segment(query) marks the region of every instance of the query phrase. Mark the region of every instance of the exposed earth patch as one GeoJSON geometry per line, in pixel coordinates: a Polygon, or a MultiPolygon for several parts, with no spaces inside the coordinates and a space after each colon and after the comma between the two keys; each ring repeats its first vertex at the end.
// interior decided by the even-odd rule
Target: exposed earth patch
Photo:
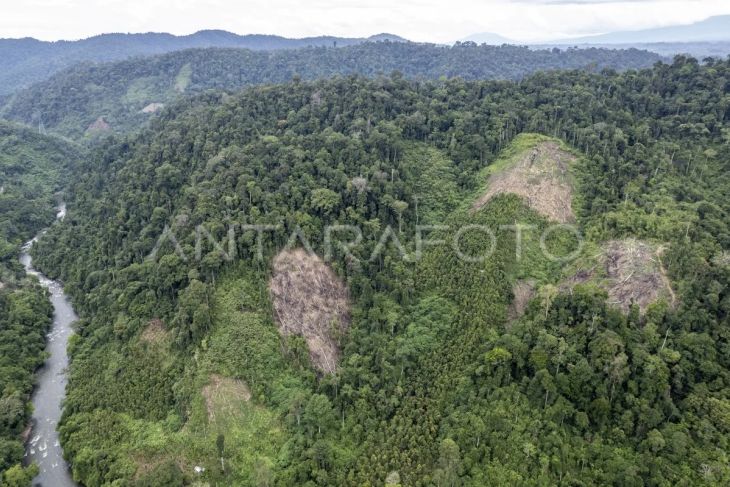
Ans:
{"type": "Polygon", "coordinates": [[[521,152],[507,168],[493,174],[489,179],[487,192],[472,205],[472,212],[484,207],[494,196],[505,193],[512,193],[524,198],[529,207],[549,219],[561,223],[569,223],[575,220],[571,202],[573,191],[569,169],[571,163],[576,159],[574,155],[561,148],[557,141],[547,140],[536,143],[531,149],[521,152]]]}
{"type": "Polygon", "coordinates": [[[273,273],[269,284],[274,311],[274,317],[279,326],[280,333],[285,336],[294,335],[302,336],[306,341],[312,363],[317,370],[326,374],[335,372],[340,356],[339,339],[350,325],[350,299],[348,289],[335,273],[321,258],[302,249],[281,251],[273,260],[273,273]]]}
{"type": "Polygon", "coordinates": [[[580,270],[560,286],[563,290],[572,288],[576,284],[594,281],[607,291],[609,303],[618,307],[624,312],[628,312],[632,304],[636,304],[643,314],[649,305],[663,298],[673,307],[676,303],[676,297],[661,261],[662,248],[640,240],[631,238],[609,241],[603,244],[600,254],[596,256],[596,263],[593,268],[580,270]]]}

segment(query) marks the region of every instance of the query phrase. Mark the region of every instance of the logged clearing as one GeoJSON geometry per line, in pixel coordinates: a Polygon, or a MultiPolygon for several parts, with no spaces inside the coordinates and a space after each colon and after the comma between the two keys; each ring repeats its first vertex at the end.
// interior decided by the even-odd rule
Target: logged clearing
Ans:
{"type": "Polygon", "coordinates": [[[251,394],[249,389],[245,383],[239,380],[220,376],[213,373],[210,377],[210,382],[202,390],[202,394],[205,400],[208,417],[209,421],[215,421],[216,417],[222,415],[233,415],[240,410],[240,402],[248,402],[251,398],[251,394]]]}
{"type": "Polygon", "coordinates": [[[512,193],[524,198],[530,208],[551,220],[561,223],[568,223],[575,220],[571,202],[573,189],[570,179],[569,166],[577,157],[562,149],[556,141],[547,140],[539,142],[533,147],[520,153],[508,168],[492,175],[489,180],[487,192],[474,203],[471,211],[475,211],[486,205],[494,196],[505,193],[512,193]]]}
{"type": "Polygon", "coordinates": [[[676,303],[676,297],[662,264],[661,259],[663,248],[654,246],[646,242],[631,238],[622,240],[615,240],[607,242],[603,245],[601,254],[597,256],[598,267],[590,270],[583,269],[570,278],[562,287],[570,289],[573,285],[586,282],[599,275],[599,281],[608,294],[608,302],[618,307],[625,312],[629,310],[632,303],[638,305],[641,312],[645,312],[647,307],[661,298],[665,298],[673,307],[676,303]],[[600,279],[601,275],[605,275],[605,279],[600,279]],[[599,273],[599,268],[604,271],[599,273]]]}
{"type": "Polygon", "coordinates": [[[536,286],[536,282],[531,279],[527,280],[520,280],[515,283],[513,287],[513,299],[508,310],[508,319],[511,321],[518,319],[523,316],[530,300],[535,296],[536,286]]]}
{"type": "Polygon", "coordinates": [[[193,71],[190,63],[187,63],[181,68],[176,77],[174,83],[174,89],[179,93],[184,93],[190,84],[193,71]]]}
{"type": "Polygon", "coordinates": [[[111,126],[107,123],[103,116],[100,117],[88,127],[87,132],[92,133],[105,132],[111,130],[111,126]]]}
{"type": "Polygon", "coordinates": [[[335,372],[340,355],[339,338],[348,328],[350,321],[350,300],[347,288],[330,267],[326,265],[322,259],[301,249],[281,251],[273,260],[273,273],[270,283],[270,288],[275,318],[279,326],[280,333],[285,336],[294,335],[302,336],[307,344],[311,361],[317,370],[326,374],[335,372]]]}
{"type": "Polygon", "coordinates": [[[158,112],[159,111],[164,108],[165,104],[161,103],[154,102],[149,104],[142,109],[142,113],[149,113],[149,114],[158,112]]]}

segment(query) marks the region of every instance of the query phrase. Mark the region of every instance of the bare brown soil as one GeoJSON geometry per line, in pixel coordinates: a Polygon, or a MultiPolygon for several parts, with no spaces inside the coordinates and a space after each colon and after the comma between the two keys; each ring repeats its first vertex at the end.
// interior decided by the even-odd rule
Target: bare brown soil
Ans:
{"type": "Polygon", "coordinates": [[[513,299],[508,311],[508,316],[509,322],[520,318],[524,313],[530,300],[534,297],[536,290],[536,282],[533,280],[518,280],[513,287],[513,299]]]}
{"type": "Polygon", "coordinates": [[[524,198],[529,207],[551,220],[563,223],[574,222],[574,215],[571,202],[573,190],[570,180],[569,169],[570,164],[575,160],[575,156],[564,150],[554,141],[546,141],[538,144],[531,150],[525,152],[518,162],[506,170],[491,176],[488,185],[488,191],[474,203],[472,210],[476,211],[485,205],[496,195],[506,193],[512,193],[524,198]]]}
{"type": "Polygon", "coordinates": [[[326,265],[322,259],[301,249],[283,250],[274,258],[272,278],[269,282],[275,318],[279,326],[280,333],[285,336],[294,335],[302,336],[308,345],[310,358],[315,368],[321,372],[326,374],[335,372],[340,356],[339,342],[342,335],[350,325],[350,300],[347,288],[330,267],[326,265]]]}
{"type": "Polygon", "coordinates": [[[607,241],[603,246],[602,251],[598,258],[598,267],[588,270],[582,270],[563,283],[562,288],[571,288],[575,285],[589,281],[599,274],[597,268],[602,267],[605,272],[605,279],[600,279],[599,283],[608,292],[608,302],[618,307],[625,312],[629,310],[632,303],[638,305],[640,312],[645,312],[647,307],[661,298],[665,298],[673,307],[676,303],[676,297],[661,262],[662,247],[657,248],[648,243],[633,239],[607,241]]]}
{"type": "Polygon", "coordinates": [[[213,374],[211,375],[209,384],[203,387],[202,394],[205,400],[209,421],[214,421],[216,418],[216,414],[235,414],[240,403],[249,401],[251,398],[251,394],[247,385],[242,381],[213,374]]]}

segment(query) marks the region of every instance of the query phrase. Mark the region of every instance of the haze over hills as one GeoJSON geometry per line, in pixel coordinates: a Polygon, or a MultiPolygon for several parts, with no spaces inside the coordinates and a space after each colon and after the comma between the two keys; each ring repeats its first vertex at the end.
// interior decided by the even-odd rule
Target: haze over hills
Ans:
{"type": "Polygon", "coordinates": [[[708,42],[717,41],[730,41],[730,15],[711,17],[702,21],[689,24],[631,31],[612,32],[598,35],[558,40],[553,43],[582,44],[613,44],[646,43],[708,42]]]}
{"type": "Polygon", "coordinates": [[[463,42],[474,42],[478,44],[498,45],[507,44],[521,44],[514,40],[495,33],[488,32],[479,33],[473,34],[462,39],[463,42]]]}
{"type": "Polygon", "coordinates": [[[164,33],[125,34],[119,33],[105,34],[75,41],[46,42],[31,38],[15,39],[0,39],[0,95],[6,94],[44,79],[61,70],[74,64],[85,61],[109,61],[120,60],[135,56],[162,54],[182,49],[216,47],[244,48],[254,50],[274,50],[321,46],[336,46],[341,47],[368,42],[379,42],[383,41],[402,42],[406,40],[398,36],[384,33],[365,38],[348,38],[325,36],[294,39],[273,35],[240,35],[220,30],[203,30],[190,35],[180,36],[164,33]]]}
{"type": "MultiPolygon", "coordinates": [[[[164,33],[125,34],[121,33],[104,34],[80,40],[48,42],[31,38],[15,39],[0,39],[0,97],[48,78],[63,69],[84,61],[100,62],[121,60],[136,56],[156,55],[189,48],[225,47],[268,51],[312,47],[344,47],[370,42],[410,42],[400,36],[384,33],[363,38],[355,37],[318,36],[295,39],[274,35],[253,34],[241,35],[221,30],[203,30],[193,34],[180,36],[164,33]]],[[[721,57],[730,53],[730,16],[717,16],[691,24],[633,31],[617,32],[574,38],[566,38],[532,44],[542,46],[590,44],[600,46],[636,47],[653,51],[663,55],[687,53],[700,57],[711,55],[721,57]],[[691,43],[699,44],[669,45],[665,43],[691,43]]],[[[512,44],[530,44],[494,33],[484,32],[465,37],[462,41],[493,45],[512,44]]]]}
{"type": "Polygon", "coordinates": [[[701,58],[709,56],[724,57],[730,54],[730,14],[721,16],[714,16],[704,20],[690,24],[629,31],[621,31],[571,38],[560,38],[548,41],[528,42],[511,39],[495,33],[487,32],[473,34],[461,40],[465,42],[470,41],[480,44],[485,43],[490,45],[513,44],[528,44],[535,47],[561,46],[585,46],[646,49],[664,56],[672,56],[678,54],[688,54],[701,58]]]}
{"type": "Polygon", "coordinates": [[[489,44],[500,44],[504,43],[541,45],[566,44],[576,45],[581,44],[628,44],[706,42],[730,41],[730,15],[723,15],[710,17],[701,21],[683,25],[678,25],[647,29],[611,32],[586,36],[554,39],[549,41],[529,42],[513,39],[491,32],[475,33],[460,40],[464,41],[470,41],[489,44]]]}

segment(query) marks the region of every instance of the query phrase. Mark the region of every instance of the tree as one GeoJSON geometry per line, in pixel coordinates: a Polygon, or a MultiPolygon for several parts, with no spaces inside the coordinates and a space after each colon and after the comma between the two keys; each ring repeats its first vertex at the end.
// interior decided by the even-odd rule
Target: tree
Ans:
{"type": "Polygon", "coordinates": [[[459,447],[452,439],[446,438],[440,443],[439,450],[438,468],[434,473],[434,480],[437,486],[442,487],[453,487],[461,484],[459,477],[459,472],[461,468],[461,461],[459,447]]]}
{"type": "Polygon", "coordinates": [[[326,215],[331,213],[340,203],[341,199],[339,194],[327,188],[320,188],[314,190],[311,195],[312,207],[326,215]]]}
{"type": "Polygon", "coordinates": [[[407,202],[399,200],[394,200],[391,204],[391,206],[396,213],[398,219],[399,227],[399,233],[402,233],[402,227],[403,213],[407,210],[408,206],[409,206],[407,202]]]}
{"type": "Polygon", "coordinates": [[[305,427],[309,432],[311,438],[316,430],[317,435],[321,435],[324,428],[325,430],[333,423],[335,418],[331,403],[327,396],[320,394],[313,394],[310,398],[305,407],[302,417],[302,421],[305,427]]]}
{"type": "Polygon", "coordinates": [[[5,472],[3,476],[4,484],[8,487],[26,487],[30,485],[32,481],[39,473],[39,469],[37,465],[33,464],[28,467],[24,468],[20,465],[15,465],[7,470],[5,472]]]}

